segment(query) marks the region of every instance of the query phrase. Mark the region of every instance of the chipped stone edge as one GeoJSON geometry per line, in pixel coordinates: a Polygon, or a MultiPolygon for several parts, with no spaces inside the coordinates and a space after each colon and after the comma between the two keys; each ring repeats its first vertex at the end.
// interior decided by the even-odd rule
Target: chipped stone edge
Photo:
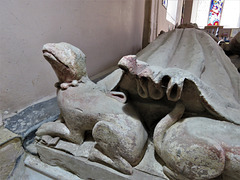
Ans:
{"type": "Polygon", "coordinates": [[[69,179],[74,180],[82,180],[82,179],[75,175],[59,167],[55,166],[51,166],[43,162],[38,158],[35,156],[31,155],[27,155],[27,156],[24,162],[25,166],[37,172],[38,173],[42,174],[50,178],[54,179],[69,180],[69,179]]]}
{"type": "Polygon", "coordinates": [[[86,158],[80,157],[74,157],[71,155],[62,151],[48,147],[45,146],[37,142],[36,147],[37,147],[40,158],[44,163],[47,163],[54,166],[60,166],[65,169],[69,171],[73,172],[81,178],[88,179],[86,178],[97,179],[105,179],[126,180],[132,180],[144,178],[144,179],[159,180],[166,180],[166,178],[147,173],[134,168],[133,173],[134,174],[130,175],[123,174],[111,168],[101,164],[87,160],[86,158]],[[64,163],[64,161],[72,162],[70,164],[68,163],[64,163]],[[58,157],[61,157],[61,160],[59,161],[58,157]]]}

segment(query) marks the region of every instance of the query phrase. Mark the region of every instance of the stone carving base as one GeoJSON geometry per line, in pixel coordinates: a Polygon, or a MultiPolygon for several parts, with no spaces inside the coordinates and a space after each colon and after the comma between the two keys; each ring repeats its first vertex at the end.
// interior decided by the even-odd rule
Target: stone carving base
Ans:
{"type": "Polygon", "coordinates": [[[145,155],[142,161],[135,167],[132,175],[126,175],[111,168],[98,163],[87,160],[88,153],[90,148],[94,145],[94,141],[88,141],[84,142],[81,146],[60,140],[54,147],[48,147],[40,143],[36,143],[37,150],[41,160],[46,163],[53,166],[58,166],[67,170],[75,174],[81,178],[86,179],[112,179],[119,180],[142,179],[146,179],[157,180],[161,179],[165,180],[169,179],[162,173],[162,167],[156,160],[154,156],[154,151],[153,144],[149,141],[145,155]]]}
{"type": "Polygon", "coordinates": [[[52,166],[47,164],[43,162],[37,157],[30,154],[27,154],[22,166],[18,167],[18,172],[13,173],[15,174],[8,180],[25,179],[30,180],[34,179],[39,180],[51,180],[55,179],[68,180],[84,180],[77,176],[61,168],[56,166],[52,166]]]}

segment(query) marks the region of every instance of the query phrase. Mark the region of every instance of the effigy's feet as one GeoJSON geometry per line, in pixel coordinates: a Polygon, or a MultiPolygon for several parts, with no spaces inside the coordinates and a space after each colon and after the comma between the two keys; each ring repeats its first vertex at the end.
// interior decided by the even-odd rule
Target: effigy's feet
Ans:
{"type": "Polygon", "coordinates": [[[71,142],[78,144],[82,144],[84,138],[83,135],[85,133],[78,132],[74,133],[74,131],[70,131],[67,126],[63,123],[59,122],[47,122],[49,123],[45,123],[39,127],[36,133],[37,136],[41,137],[45,135],[48,135],[52,137],[58,137],[62,139],[65,139],[71,142]]]}
{"type": "Polygon", "coordinates": [[[131,165],[123,158],[121,156],[117,156],[113,158],[109,157],[104,154],[99,150],[96,148],[96,144],[95,147],[92,148],[89,155],[88,159],[91,161],[102,163],[107,165],[125,174],[131,175],[133,173],[133,169],[131,165]]]}
{"type": "Polygon", "coordinates": [[[128,72],[132,75],[136,76],[137,91],[140,97],[145,98],[150,98],[156,100],[158,100],[162,98],[165,94],[165,92],[168,99],[168,100],[176,102],[177,101],[181,98],[185,77],[184,75],[184,71],[174,68],[163,69],[159,67],[151,66],[144,62],[137,59],[137,57],[133,55],[128,55],[130,56],[125,56],[120,60],[118,64],[120,68],[121,68],[125,71],[128,72]],[[181,71],[181,73],[178,72],[181,71]]]}

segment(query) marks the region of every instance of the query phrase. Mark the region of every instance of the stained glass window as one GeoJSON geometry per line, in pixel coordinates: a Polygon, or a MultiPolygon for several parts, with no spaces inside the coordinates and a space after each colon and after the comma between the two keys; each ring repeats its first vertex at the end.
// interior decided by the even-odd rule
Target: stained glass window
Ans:
{"type": "Polygon", "coordinates": [[[208,22],[208,26],[219,26],[220,22],[221,15],[223,6],[224,0],[211,0],[210,10],[209,13],[208,22]]]}

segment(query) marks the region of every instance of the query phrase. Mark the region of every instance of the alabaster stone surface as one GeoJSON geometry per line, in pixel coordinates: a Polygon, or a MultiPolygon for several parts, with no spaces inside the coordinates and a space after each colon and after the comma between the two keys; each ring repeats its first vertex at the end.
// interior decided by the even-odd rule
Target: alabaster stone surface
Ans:
{"type": "Polygon", "coordinates": [[[88,161],[87,159],[89,155],[89,151],[95,144],[93,140],[87,139],[80,145],[75,144],[61,140],[51,147],[47,146],[42,143],[37,143],[36,147],[37,147],[39,155],[42,161],[47,163],[53,166],[58,166],[77,175],[83,179],[101,179],[128,180],[143,179],[160,180],[158,179],[165,180],[169,180],[163,173],[163,169],[160,163],[154,159],[154,148],[152,143],[148,142],[147,150],[141,163],[133,168],[133,174],[129,175],[122,173],[107,166],[99,163],[88,161]]]}
{"type": "Polygon", "coordinates": [[[147,133],[142,123],[138,114],[131,105],[126,103],[126,97],[124,93],[111,91],[105,92],[102,87],[97,85],[90,80],[86,73],[85,56],[80,50],[69,44],[65,43],[60,43],[58,44],[46,44],[43,48],[44,56],[52,66],[58,77],[59,81],[56,85],[57,89],[57,96],[62,118],[59,122],[51,122],[45,124],[39,128],[36,134],[39,136],[45,135],[56,136],[77,144],[82,144],[86,131],[91,131],[93,137],[96,143],[94,147],[90,151],[88,159],[106,164],[126,174],[132,174],[132,166],[138,164],[144,154],[144,150],[147,140],[147,133]]]}
{"type": "MultiPolygon", "coordinates": [[[[45,45],[43,49],[44,56],[52,66],[60,81],[56,85],[59,105],[62,117],[59,121],[45,124],[37,130],[38,142],[50,147],[58,143],[59,138],[80,145],[84,140],[86,132],[93,137],[94,145],[90,149],[87,158],[111,167],[125,174],[132,174],[133,167],[147,170],[146,159],[154,159],[154,163],[149,168],[148,173],[157,173],[156,169],[157,165],[171,179],[210,179],[214,178],[231,179],[240,179],[240,173],[240,86],[240,76],[235,67],[215,41],[206,33],[200,30],[192,28],[178,29],[160,35],[157,39],[136,55],[125,56],[119,61],[117,70],[96,84],[90,81],[86,74],[85,55],[77,48],[65,43],[45,45]],[[148,145],[147,140],[153,143],[154,150],[151,155],[144,156],[148,145]]],[[[68,149],[73,149],[70,145],[68,149]]]]}

